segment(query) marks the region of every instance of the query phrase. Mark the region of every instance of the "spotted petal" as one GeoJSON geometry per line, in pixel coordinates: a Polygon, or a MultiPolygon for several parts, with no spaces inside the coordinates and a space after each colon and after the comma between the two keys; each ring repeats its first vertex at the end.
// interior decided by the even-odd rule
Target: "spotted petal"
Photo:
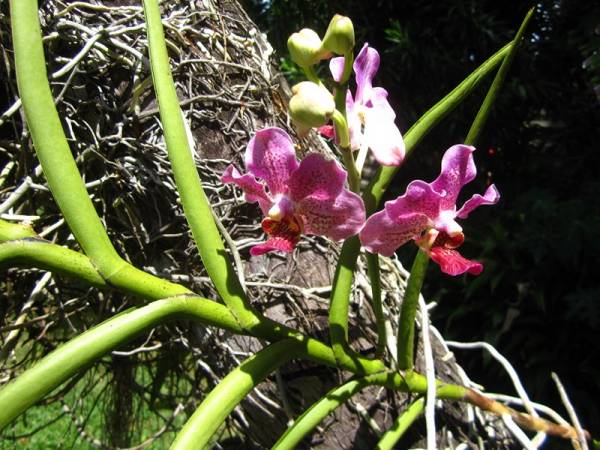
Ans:
{"type": "Polygon", "coordinates": [[[332,202],[339,195],[342,190],[347,177],[346,171],[340,167],[338,163],[334,160],[328,160],[322,155],[315,153],[311,153],[302,160],[297,170],[292,173],[289,182],[289,194],[294,202],[298,202],[309,196],[317,200],[322,200],[332,202]]]}
{"type": "Polygon", "coordinates": [[[486,191],[482,197],[480,194],[473,195],[470,199],[465,202],[461,208],[457,213],[457,217],[462,219],[467,218],[471,211],[482,205],[492,205],[497,203],[500,199],[500,195],[496,187],[492,183],[486,190],[486,191]]]}
{"type": "Polygon", "coordinates": [[[456,200],[462,187],[475,178],[476,174],[476,167],[471,153],[476,149],[472,146],[460,145],[454,145],[447,150],[444,155],[442,161],[441,173],[431,184],[434,190],[442,196],[441,209],[455,211],[456,200]]]}
{"type": "Polygon", "coordinates": [[[440,210],[440,203],[442,198],[438,192],[434,191],[431,185],[421,180],[414,180],[408,186],[405,194],[392,201],[385,202],[385,210],[389,213],[391,218],[398,218],[404,215],[412,213],[419,213],[428,217],[433,225],[434,220],[438,217],[440,210]]]}
{"type": "Polygon", "coordinates": [[[479,275],[483,269],[483,265],[477,261],[469,260],[463,257],[458,251],[439,246],[431,247],[430,254],[431,259],[439,265],[442,272],[454,276],[462,274],[466,272],[475,275],[479,275]]]}
{"type": "Polygon", "coordinates": [[[246,202],[258,202],[264,214],[266,214],[272,204],[272,201],[266,193],[264,187],[261,183],[257,182],[253,175],[247,174],[242,175],[233,165],[229,165],[221,177],[221,181],[224,183],[235,183],[244,193],[246,202]]]}
{"type": "Polygon", "coordinates": [[[365,223],[366,214],[362,199],[357,195],[344,188],[338,196],[333,199],[324,199],[314,195],[307,196],[298,203],[297,214],[302,218],[304,227],[304,232],[308,234],[323,235],[337,241],[345,239],[358,233],[365,223]]]}
{"type": "Polygon", "coordinates": [[[247,147],[245,157],[246,169],[253,175],[264,180],[268,187],[271,195],[282,193],[286,193],[288,182],[292,173],[298,166],[292,141],[288,134],[283,130],[276,127],[262,129],[256,132],[255,136],[251,139],[247,147]]]}
{"type": "Polygon", "coordinates": [[[251,256],[259,256],[269,252],[276,251],[280,251],[286,253],[292,253],[295,247],[296,243],[290,240],[285,237],[277,236],[270,236],[266,242],[253,246],[250,250],[251,256]]]}
{"type": "Polygon", "coordinates": [[[386,202],[384,210],[373,215],[369,218],[360,234],[361,242],[370,251],[387,256],[391,256],[397,248],[411,239],[415,239],[426,229],[432,225],[439,212],[440,195],[432,189],[431,185],[420,180],[415,180],[408,185],[406,193],[395,200],[386,202]]]}
{"type": "Polygon", "coordinates": [[[368,251],[386,256],[392,256],[396,249],[410,240],[415,238],[427,227],[429,220],[426,215],[418,213],[408,213],[400,216],[392,217],[386,209],[372,215],[367,221],[359,236],[362,244],[368,251]]]}

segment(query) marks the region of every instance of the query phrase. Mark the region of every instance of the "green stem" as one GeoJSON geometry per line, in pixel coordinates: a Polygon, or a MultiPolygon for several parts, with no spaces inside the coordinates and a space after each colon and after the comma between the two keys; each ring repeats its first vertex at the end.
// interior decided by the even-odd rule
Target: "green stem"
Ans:
{"type": "Polygon", "coordinates": [[[324,86],[322,82],[315,71],[313,66],[310,66],[306,67],[302,67],[302,69],[304,73],[308,80],[320,86],[324,86]]]}
{"type": "MultiPolygon", "coordinates": [[[[429,259],[428,255],[424,252],[419,250],[413,264],[402,305],[398,334],[398,364],[400,369],[407,370],[412,370],[413,364],[414,334],[414,323],[419,296],[429,259]]],[[[471,145],[475,143],[488,118],[493,104],[506,77],[507,72],[511,64],[533,12],[535,8],[531,8],[528,12],[516,35],[501,65],[471,126],[465,143],[471,145]]]]}
{"type": "Polygon", "coordinates": [[[352,151],[349,147],[340,147],[340,151],[343,159],[345,168],[347,169],[348,175],[348,180],[349,186],[351,191],[360,194],[360,174],[356,166],[354,157],[352,151]]]}
{"type": "Polygon", "coordinates": [[[361,245],[358,236],[353,236],[345,241],[342,247],[334,279],[330,302],[329,315],[329,331],[332,348],[337,358],[341,360],[347,357],[352,351],[348,344],[348,323],[349,301],[351,296],[351,292],[353,277],[356,267],[357,258],[361,245]]]}
{"type": "Polygon", "coordinates": [[[505,80],[507,74],[512,64],[515,55],[520,46],[526,29],[533,14],[535,8],[533,6],[526,15],[513,41],[513,44],[510,50],[504,58],[500,67],[472,124],[464,143],[468,145],[475,145],[486,123],[494,103],[505,80]]]}
{"type": "Polygon", "coordinates": [[[376,450],[392,450],[401,437],[423,412],[425,404],[424,398],[419,398],[410,405],[405,411],[398,415],[391,428],[387,430],[377,444],[376,450]]]}
{"type": "Polygon", "coordinates": [[[351,380],[342,385],[331,390],[323,397],[309,408],[299,417],[294,422],[279,439],[273,446],[271,450],[293,450],[299,445],[303,438],[307,435],[332,412],[361,390],[370,384],[369,379],[365,377],[351,380]]]}
{"type": "Polygon", "coordinates": [[[414,333],[415,319],[419,296],[428,264],[429,258],[427,253],[419,249],[415,258],[413,264],[406,288],[404,298],[402,302],[398,331],[398,368],[401,370],[412,370],[414,359],[413,355],[414,347],[414,333]]]}
{"type": "Polygon", "coordinates": [[[228,257],[218,229],[214,221],[210,204],[206,196],[190,149],[176,92],[170,70],[168,54],[163,32],[158,0],[143,0],[146,19],[149,51],[153,79],[169,158],[186,218],[206,269],[218,292],[244,329],[250,329],[260,323],[259,315],[250,304],[242,286],[228,257]]]}
{"type": "Polygon", "coordinates": [[[367,252],[366,255],[368,274],[370,280],[372,293],[372,302],[373,310],[376,320],[377,331],[378,339],[376,353],[376,357],[382,357],[385,351],[387,341],[385,323],[385,318],[383,309],[381,283],[380,276],[379,255],[367,252]]]}
{"type": "MultiPolygon", "coordinates": [[[[176,292],[191,293],[184,287],[153,276],[138,279],[136,275],[120,280],[118,284],[109,284],[97,273],[90,259],[84,255],[49,242],[38,237],[0,242],[0,264],[5,266],[13,264],[21,264],[30,267],[38,267],[77,278],[100,287],[113,287],[150,300],[159,292],[176,292]],[[152,284],[144,283],[150,279],[152,284]]],[[[353,353],[340,355],[337,359],[331,347],[315,339],[306,336],[295,330],[267,318],[263,318],[260,324],[252,329],[252,335],[272,342],[290,338],[298,342],[304,350],[304,357],[317,363],[332,366],[337,366],[356,374],[376,373],[386,369],[382,361],[368,359],[353,353]]],[[[0,228],[5,227],[3,233],[13,235],[23,228],[19,225],[0,221],[0,228]]],[[[219,315],[212,318],[219,327],[219,318],[229,310],[220,304],[219,315]]],[[[228,326],[229,315],[223,326],[228,326]]]]}
{"type": "Polygon", "coordinates": [[[38,238],[29,238],[5,241],[0,244],[0,267],[20,266],[41,268],[52,272],[77,278],[91,285],[99,287],[108,287],[107,283],[98,272],[88,257],[72,250],[56,245],[38,238]]]}
{"type": "MultiPolygon", "coordinates": [[[[43,358],[0,390],[0,430],[28,408],[82,369],[110,351],[122,345],[144,331],[166,321],[181,318],[197,321],[206,325],[216,326],[240,334],[245,333],[226,306],[194,295],[182,295],[161,300],[157,300],[143,307],[126,311],[102,323],[64,344],[43,358]]],[[[333,350],[318,340],[303,336],[290,330],[291,339],[283,341],[287,353],[333,367],[339,366],[344,369],[357,374],[371,373],[380,375],[386,369],[381,362],[367,360],[359,356],[336,360],[333,350]]],[[[427,383],[424,376],[414,373],[403,375],[397,373],[388,373],[384,380],[390,387],[424,393],[427,383]]],[[[440,384],[437,397],[458,399],[464,397],[464,387],[440,384]]],[[[269,325],[270,332],[258,336],[266,339],[281,341],[281,332],[274,331],[276,327],[286,328],[272,322],[269,325]]]]}
{"type": "Polygon", "coordinates": [[[348,173],[348,181],[350,190],[358,194],[360,190],[360,174],[356,166],[353,154],[350,145],[350,139],[348,125],[344,113],[336,109],[332,117],[339,148],[343,159],[344,165],[348,173]]]}
{"type": "MultiPolygon", "coordinates": [[[[506,45],[487,60],[474,71],[454,89],[419,118],[415,124],[408,130],[404,137],[407,157],[427,134],[445,117],[451,112],[479,85],[488,74],[498,66],[513,46],[512,42],[506,45]]],[[[398,167],[380,167],[375,177],[368,187],[363,196],[368,215],[372,214],[377,208],[385,191],[399,169],[398,167]]]]}
{"type": "MultiPolygon", "coordinates": [[[[154,277],[130,265],[119,256],[111,243],[90,199],[67,142],[52,96],[48,82],[36,0],[11,0],[10,6],[17,81],[27,123],[37,155],[51,191],[72,232],[103,278],[109,282],[119,284],[134,276],[142,284],[152,284],[154,277]]],[[[156,292],[153,299],[189,292],[184,289],[167,290],[156,292]]]]}
{"type": "Polygon", "coordinates": [[[288,340],[283,340],[267,347],[249,358],[238,367],[227,375],[206,397],[178,434],[175,440],[171,446],[171,450],[188,450],[205,448],[214,434],[219,428],[231,412],[247,395],[255,387],[272,372],[298,354],[300,350],[296,342],[288,340]]]}
{"type": "MultiPolygon", "coordinates": [[[[399,372],[383,372],[351,380],[342,385],[331,390],[325,396],[308,408],[280,438],[271,450],[279,450],[294,449],[300,442],[307,435],[332,412],[361,390],[370,385],[378,385],[385,386],[391,389],[407,392],[425,393],[426,387],[426,381],[409,376],[404,377],[399,372]]],[[[466,388],[454,385],[448,385],[439,383],[435,397],[443,399],[462,400],[466,394],[466,388]]]]}
{"type": "Polygon", "coordinates": [[[36,233],[30,225],[15,224],[0,219],[0,242],[11,240],[31,237],[35,237],[36,233]]]}
{"type": "Polygon", "coordinates": [[[231,314],[227,311],[226,307],[215,302],[196,296],[180,296],[155,301],[144,307],[118,315],[89,330],[59,347],[16,378],[0,390],[0,431],[25,410],[79,371],[108,352],[122,345],[144,331],[166,320],[177,318],[184,318],[196,320],[206,324],[213,325],[238,333],[243,332],[231,314]]]}

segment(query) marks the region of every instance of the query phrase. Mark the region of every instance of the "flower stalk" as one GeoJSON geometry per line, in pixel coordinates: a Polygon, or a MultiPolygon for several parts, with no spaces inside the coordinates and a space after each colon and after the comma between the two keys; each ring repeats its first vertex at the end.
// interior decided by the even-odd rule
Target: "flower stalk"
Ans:
{"type": "Polygon", "coordinates": [[[399,370],[405,370],[412,371],[414,363],[414,335],[415,319],[419,296],[423,283],[429,260],[428,254],[420,249],[419,249],[413,263],[410,275],[408,279],[404,297],[402,302],[398,328],[397,351],[397,362],[399,370]]]}
{"type": "MultiPolygon", "coordinates": [[[[290,450],[296,448],[303,438],[307,435],[332,412],[366,387],[374,385],[384,386],[391,389],[408,392],[414,392],[425,393],[421,390],[426,388],[426,381],[424,385],[419,382],[415,383],[416,379],[409,376],[404,376],[397,372],[383,372],[349,380],[345,383],[331,390],[324,396],[305,411],[286,431],[272,448],[272,450],[290,450]]],[[[465,394],[465,388],[453,385],[447,385],[439,383],[437,393],[438,398],[452,399],[457,400],[463,398],[465,394]]]]}
{"type": "Polygon", "coordinates": [[[265,348],[246,360],[238,367],[229,373],[206,397],[178,434],[176,439],[171,446],[171,450],[193,450],[206,447],[209,443],[211,438],[234,408],[244,399],[249,392],[271,373],[298,354],[300,350],[298,343],[290,340],[282,340],[265,348]]]}
{"type": "Polygon", "coordinates": [[[392,450],[396,444],[415,421],[420,417],[424,410],[425,406],[425,399],[421,397],[410,404],[407,409],[397,416],[393,424],[384,434],[377,444],[376,450],[392,450]]]}
{"type": "Polygon", "coordinates": [[[379,255],[370,252],[366,252],[367,270],[371,286],[372,300],[372,306],[376,321],[376,326],[378,339],[376,349],[375,357],[378,358],[384,356],[387,340],[385,321],[385,316],[383,306],[381,283],[380,274],[379,255]]]}

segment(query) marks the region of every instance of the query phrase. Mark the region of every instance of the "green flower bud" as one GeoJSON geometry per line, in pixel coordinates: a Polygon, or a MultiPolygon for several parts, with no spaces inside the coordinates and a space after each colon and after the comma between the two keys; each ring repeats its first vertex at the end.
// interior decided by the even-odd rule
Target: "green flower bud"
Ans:
{"type": "Polygon", "coordinates": [[[300,129],[302,131],[306,131],[311,128],[324,125],[328,122],[335,111],[335,103],[333,95],[325,88],[313,82],[305,81],[295,85],[292,89],[293,95],[289,103],[289,109],[292,119],[300,129]]]}
{"type": "Polygon", "coordinates": [[[318,63],[323,56],[322,45],[322,41],[316,32],[311,29],[305,28],[297,32],[292,34],[289,38],[287,42],[288,49],[292,59],[295,63],[302,67],[308,67],[318,63]]]}
{"type": "Polygon", "coordinates": [[[352,50],[355,44],[355,38],[353,24],[351,20],[347,17],[336,14],[332,19],[329,25],[323,40],[322,48],[339,55],[343,55],[352,50]]]}

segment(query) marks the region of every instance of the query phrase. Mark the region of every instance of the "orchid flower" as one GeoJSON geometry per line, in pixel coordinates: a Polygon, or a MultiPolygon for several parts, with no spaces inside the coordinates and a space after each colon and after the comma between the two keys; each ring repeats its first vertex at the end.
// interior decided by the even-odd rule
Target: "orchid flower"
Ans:
{"type": "Polygon", "coordinates": [[[454,220],[458,218],[463,219],[478,206],[496,204],[500,197],[499,193],[494,185],[490,185],[483,195],[475,194],[457,211],[456,204],[457,198],[462,187],[476,177],[476,169],[472,154],[474,147],[463,145],[455,145],[446,151],[442,160],[441,173],[435,181],[429,183],[419,180],[412,181],[408,186],[405,194],[392,201],[386,202],[384,209],[369,218],[360,234],[361,241],[367,250],[387,256],[391,256],[397,248],[412,239],[424,250],[428,253],[433,261],[440,265],[442,271],[451,275],[458,275],[466,272],[477,275],[483,270],[482,264],[462,257],[456,249],[465,241],[461,226],[454,220]]]}
{"type": "MultiPolygon", "coordinates": [[[[400,131],[394,122],[396,115],[387,100],[387,91],[380,87],[372,87],[372,81],[379,67],[380,59],[379,52],[365,44],[359,53],[353,65],[356,83],[356,90],[353,98],[351,91],[347,91],[346,104],[346,110],[352,150],[356,150],[370,148],[376,160],[381,164],[387,166],[397,166],[402,163],[405,153],[405,147],[400,131]]],[[[344,68],[345,57],[337,57],[330,60],[330,70],[335,81],[340,81],[344,68]]],[[[327,134],[327,129],[320,130],[327,134]]]]}
{"type": "Polygon", "coordinates": [[[309,154],[298,164],[291,138],[284,130],[274,127],[259,130],[248,144],[245,155],[246,174],[241,174],[232,164],[227,168],[221,178],[224,183],[234,183],[244,191],[246,202],[258,202],[264,216],[261,227],[268,236],[267,241],[251,248],[250,253],[254,256],[276,250],[291,253],[300,239],[301,234],[310,234],[326,236],[334,240],[342,240],[358,233],[365,221],[365,209],[361,198],[344,187],[347,175],[337,162],[315,153],[309,154]]]}

